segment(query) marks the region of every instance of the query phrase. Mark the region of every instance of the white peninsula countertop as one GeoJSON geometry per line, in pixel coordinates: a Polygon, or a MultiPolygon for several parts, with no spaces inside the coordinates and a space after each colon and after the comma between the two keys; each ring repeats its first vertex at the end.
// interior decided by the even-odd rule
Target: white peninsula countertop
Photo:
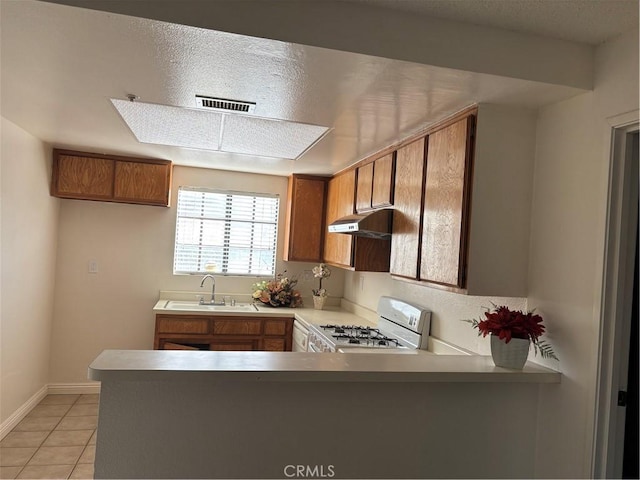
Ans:
{"type": "MultiPolygon", "coordinates": [[[[104,350],[89,366],[89,378],[102,382],[94,478],[285,478],[290,466],[307,465],[342,478],[534,478],[535,449],[539,391],[558,388],[562,374],[530,362],[521,371],[495,367],[490,356],[454,354],[442,355],[422,351],[415,355],[360,351],[348,353],[237,351],[104,350]],[[474,452],[482,444],[492,445],[488,452],[475,457],[473,462],[451,462],[451,451],[474,452]]],[[[260,307],[247,316],[285,316],[306,324],[375,324],[375,318],[362,311],[350,312],[334,306],[324,310],[260,307]]],[[[162,303],[154,313],[193,316],[193,311],[163,313],[162,303]]]]}
{"type": "Polygon", "coordinates": [[[367,353],[254,352],[174,351],[162,350],[105,350],[89,365],[89,377],[93,380],[177,380],[196,376],[213,380],[273,381],[296,382],[500,382],[523,383],[560,383],[560,373],[529,362],[523,370],[512,370],[494,366],[489,356],[472,355],[414,355],[367,353]]]}

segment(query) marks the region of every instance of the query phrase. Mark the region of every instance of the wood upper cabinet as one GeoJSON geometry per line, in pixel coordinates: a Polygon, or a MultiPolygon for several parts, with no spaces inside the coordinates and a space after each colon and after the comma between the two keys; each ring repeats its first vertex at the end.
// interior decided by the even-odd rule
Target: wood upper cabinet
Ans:
{"type": "Polygon", "coordinates": [[[374,168],[374,163],[370,162],[357,168],[356,204],[356,211],[358,213],[372,209],[373,176],[374,168]]]}
{"type": "Polygon", "coordinates": [[[393,225],[391,245],[390,274],[413,279],[418,279],[418,270],[422,217],[422,203],[424,183],[425,155],[425,138],[420,138],[413,142],[398,149],[396,154],[395,173],[395,183],[393,225]]]}
{"type": "Polygon", "coordinates": [[[241,317],[235,316],[211,315],[157,314],[154,341],[154,349],[181,350],[241,350],[292,351],[293,318],[287,317],[241,317]]]}
{"type": "Polygon", "coordinates": [[[123,157],[54,149],[51,188],[51,195],[63,198],[94,200],[164,206],[169,206],[172,166],[171,161],[127,157],[123,157]]]}
{"type": "Polygon", "coordinates": [[[392,250],[390,271],[395,277],[419,281],[423,284],[451,291],[482,296],[527,296],[527,283],[532,182],[535,146],[536,113],[526,109],[481,104],[442,121],[425,132],[426,143],[419,140],[404,143],[397,149],[392,250]]]}
{"type": "Polygon", "coordinates": [[[374,209],[394,205],[394,177],[395,169],[394,154],[391,153],[375,160],[374,165],[374,169],[372,193],[372,206],[374,209]]]}
{"type": "Polygon", "coordinates": [[[321,262],[323,258],[324,234],[325,234],[326,196],[328,177],[295,174],[289,177],[288,196],[285,232],[284,257],[285,261],[321,262]]]}
{"type": "Polygon", "coordinates": [[[428,281],[460,288],[465,288],[466,264],[467,218],[469,214],[469,196],[472,146],[471,137],[475,116],[469,116],[429,135],[426,174],[421,251],[420,278],[428,281]]]}
{"type": "Polygon", "coordinates": [[[107,200],[113,197],[113,182],[115,166],[113,160],[100,159],[83,156],[68,155],[54,152],[52,190],[53,195],[68,198],[86,198],[100,200],[107,200]]]}
{"type": "MultiPolygon", "coordinates": [[[[327,232],[325,236],[324,261],[330,264],[358,271],[389,272],[390,240],[377,239],[340,233],[331,233],[327,232]]],[[[356,184],[356,172],[354,168],[333,177],[328,183],[326,224],[328,225],[337,219],[354,213],[354,199],[356,184]]]]}
{"type": "Polygon", "coordinates": [[[169,204],[170,179],[167,164],[159,164],[123,161],[115,161],[114,199],[123,202],[165,205],[169,204]]]}
{"type": "Polygon", "coordinates": [[[393,205],[394,158],[394,154],[390,153],[373,161],[357,168],[356,209],[358,213],[393,205]]]}
{"type": "MultiPolygon", "coordinates": [[[[335,176],[328,182],[326,216],[326,225],[330,225],[334,221],[340,218],[354,213],[355,175],[355,170],[349,170],[335,176]]],[[[353,236],[340,233],[331,233],[327,232],[325,236],[324,251],[324,262],[339,266],[351,267],[352,263],[352,256],[353,236]]]]}

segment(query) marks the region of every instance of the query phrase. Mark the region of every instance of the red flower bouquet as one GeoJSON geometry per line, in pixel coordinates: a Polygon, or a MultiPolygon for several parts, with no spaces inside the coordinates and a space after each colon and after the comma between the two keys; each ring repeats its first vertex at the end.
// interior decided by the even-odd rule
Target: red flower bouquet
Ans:
{"type": "Polygon", "coordinates": [[[558,360],[550,345],[539,339],[545,333],[545,328],[542,324],[543,320],[541,316],[533,313],[533,311],[525,313],[521,311],[511,310],[505,306],[498,306],[494,305],[494,309],[486,311],[482,320],[467,320],[473,327],[478,329],[478,335],[486,336],[489,334],[494,335],[508,343],[514,338],[529,339],[534,346],[534,350],[536,354],[540,352],[541,356],[551,358],[558,360]]]}

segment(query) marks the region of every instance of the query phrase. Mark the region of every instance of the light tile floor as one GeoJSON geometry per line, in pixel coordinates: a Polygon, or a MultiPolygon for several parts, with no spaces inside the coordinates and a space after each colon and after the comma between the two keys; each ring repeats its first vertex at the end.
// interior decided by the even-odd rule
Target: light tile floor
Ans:
{"type": "Polygon", "coordinates": [[[95,444],[99,396],[95,395],[47,395],[0,443],[0,479],[93,479],[95,444]]]}

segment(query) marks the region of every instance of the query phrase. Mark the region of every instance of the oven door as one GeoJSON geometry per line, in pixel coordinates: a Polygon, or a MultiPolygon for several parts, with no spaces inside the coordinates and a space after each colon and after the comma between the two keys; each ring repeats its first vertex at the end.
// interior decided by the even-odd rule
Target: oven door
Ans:
{"type": "Polygon", "coordinates": [[[387,354],[417,354],[422,352],[416,349],[402,348],[374,348],[352,347],[342,347],[336,350],[336,351],[340,353],[364,353],[387,354]]]}

